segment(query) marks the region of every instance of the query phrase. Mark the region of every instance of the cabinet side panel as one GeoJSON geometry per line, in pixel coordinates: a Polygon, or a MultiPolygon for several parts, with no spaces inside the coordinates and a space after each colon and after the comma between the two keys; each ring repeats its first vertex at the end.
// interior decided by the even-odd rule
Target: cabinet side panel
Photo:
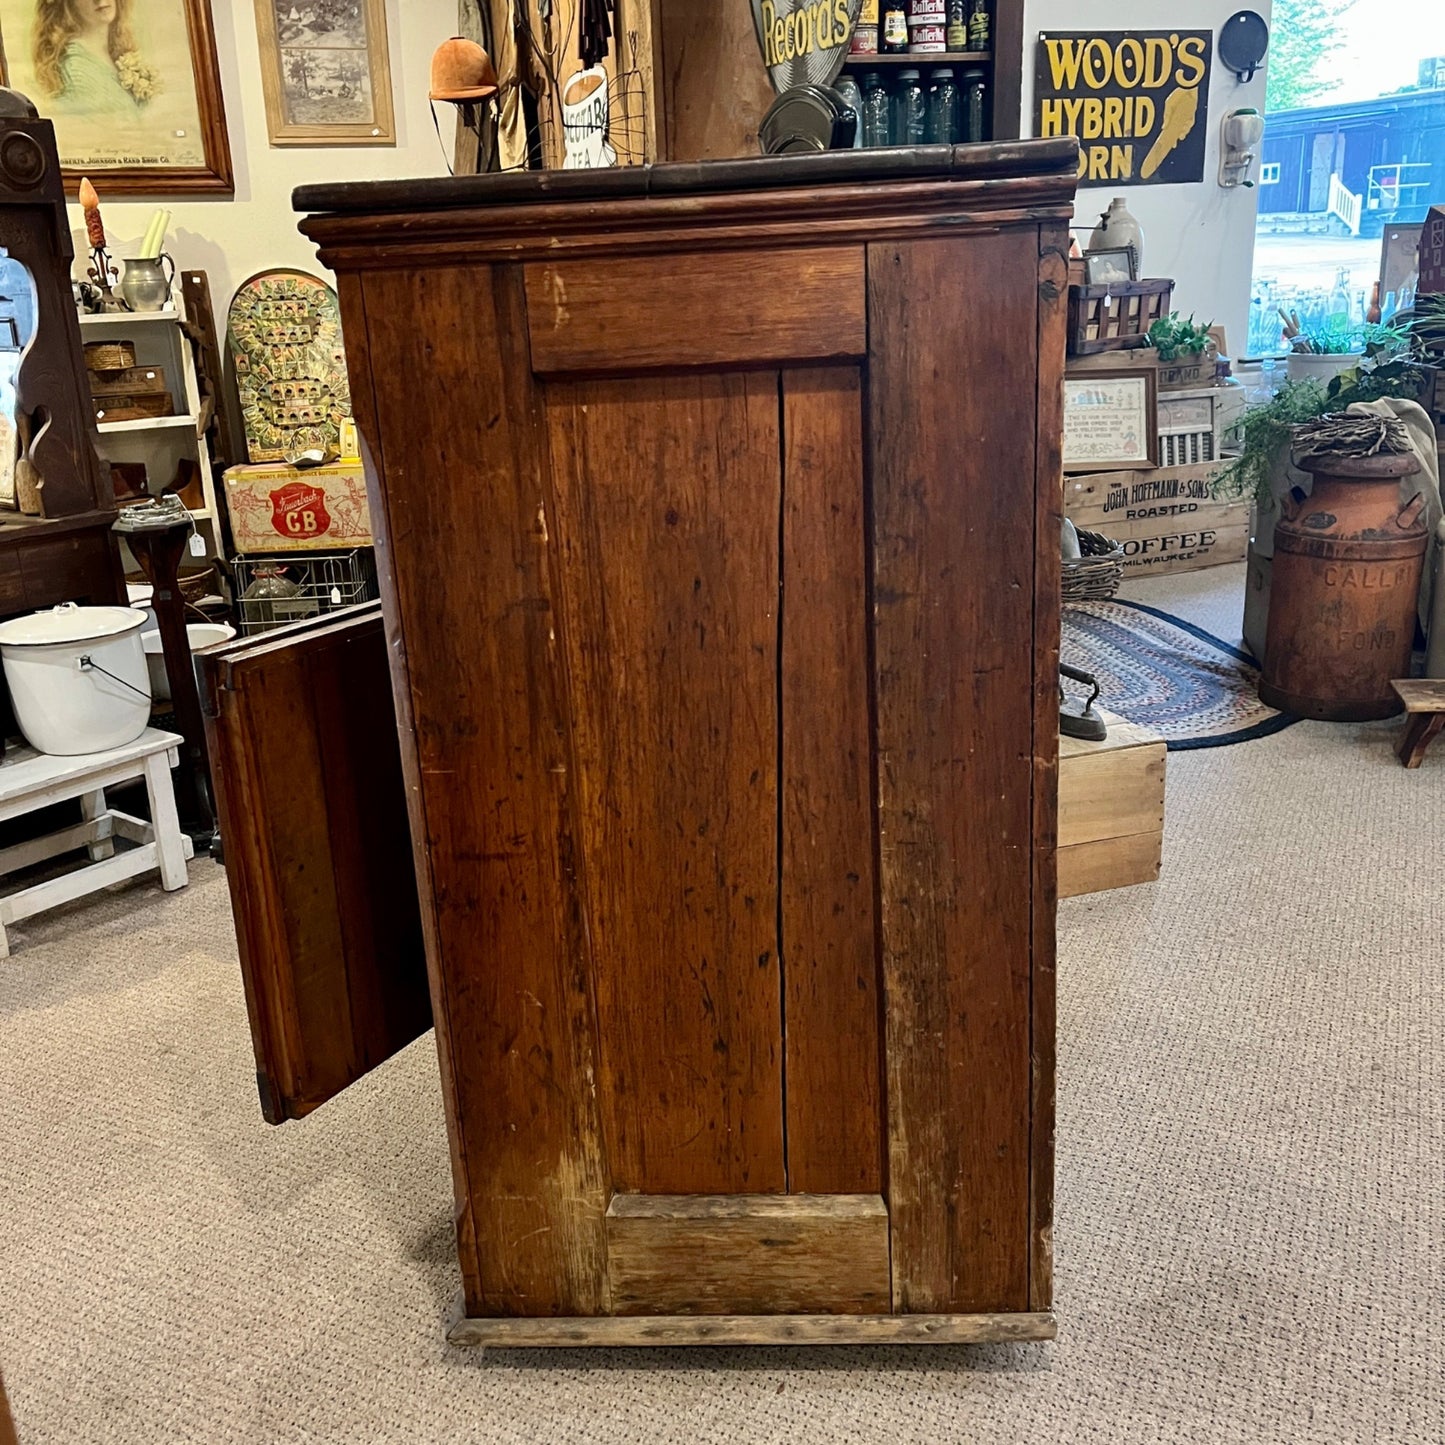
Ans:
{"type": "Polygon", "coordinates": [[[1033,1076],[1030,1206],[1030,1309],[1045,1310],[1052,1308],[1055,1120],[1056,931],[1058,883],[1059,746],[1057,700],[1060,631],[1061,553],[1057,541],[1061,527],[1063,487],[1062,464],[1063,395],[1067,318],[1069,232],[1065,224],[1047,222],[1039,231],[1036,516],[1034,759],[1034,801],[1033,958],[1031,1041],[1033,1076]]]}
{"type": "Polygon", "coordinates": [[[784,495],[782,662],[782,939],[786,1026],[788,1188],[795,1194],[879,1194],[882,1187],[882,1085],[875,891],[864,502],[862,388],[859,370],[851,367],[783,372],[784,495]]]}
{"type": "Polygon", "coordinates": [[[985,236],[870,246],[870,378],[880,859],[894,1308],[903,1313],[1024,1310],[1029,1295],[1030,984],[1033,853],[1034,624],[1037,359],[1037,231],[1031,228],[985,236]]]}
{"type": "Polygon", "coordinates": [[[396,644],[404,654],[422,832],[418,841],[433,914],[432,968],[447,1006],[443,1047],[455,1087],[454,1136],[460,1141],[467,1186],[458,1236],[475,1240],[476,1278],[464,1274],[470,1315],[591,1315],[606,1310],[604,1213],[608,1187],[595,1102],[594,1023],[586,934],[577,885],[567,695],[554,603],[553,560],[546,522],[547,460],[526,348],[527,323],[520,267],[454,268],[368,274],[364,287],[370,353],[388,368],[373,380],[396,644]]]}
{"type": "Polygon", "coordinates": [[[544,388],[558,510],[548,524],[560,549],[568,662],[576,709],[576,783],[601,1041],[602,1103],[612,1176],[616,1189],[661,1195],[783,1191],[781,1009],[777,939],[777,638],[780,447],[777,375],[752,373],[551,383],[544,388]]]}

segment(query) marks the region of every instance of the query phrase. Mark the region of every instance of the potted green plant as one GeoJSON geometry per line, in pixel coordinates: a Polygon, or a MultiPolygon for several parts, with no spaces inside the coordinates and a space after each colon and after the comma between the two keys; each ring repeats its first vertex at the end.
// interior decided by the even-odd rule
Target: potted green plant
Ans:
{"type": "Polygon", "coordinates": [[[1300,329],[1297,316],[1281,313],[1286,322],[1285,335],[1291,346],[1286,368],[1289,379],[1296,382],[1313,381],[1328,385],[1335,377],[1359,367],[1366,357],[1408,347],[1409,334],[1400,327],[1375,323],[1357,324],[1344,312],[1333,316],[1320,326],[1305,330],[1300,329]]]}
{"type": "Polygon", "coordinates": [[[1212,344],[1209,325],[1198,325],[1192,315],[1186,320],[1176,311],[1154,323],[1147,335],[1147,345],[1156,351],[1160,363],[1159,386],[1161,390],[1175,390],[1208,384],[1210,378],[1207,372],[1212,344]]]}

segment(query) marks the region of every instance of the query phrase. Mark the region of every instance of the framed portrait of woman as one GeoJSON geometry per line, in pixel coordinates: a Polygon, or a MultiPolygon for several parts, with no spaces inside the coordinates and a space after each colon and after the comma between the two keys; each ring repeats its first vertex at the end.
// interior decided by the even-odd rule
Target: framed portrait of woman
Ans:
{"type": "Polygon", "coordinates": [[[42,116],[53,122],[68,186],[88,174],[107,194],[233,193],[234,182],[209,0],[0,0],[0,80],[31,98],[42,116]]]}

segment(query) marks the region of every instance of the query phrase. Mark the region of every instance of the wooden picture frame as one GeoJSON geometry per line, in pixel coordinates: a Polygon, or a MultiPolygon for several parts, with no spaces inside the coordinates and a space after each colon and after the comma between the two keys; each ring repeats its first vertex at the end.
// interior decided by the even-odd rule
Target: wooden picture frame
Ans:
{"type": "Polygon", "coordinates": [[[384,0],[361,0],[349,5],[333,4],[332,29],[317,29],[327,23],[325,3],[312,7],[322,19],[310,21],[288,18],[283,12],[296,10],[290,0],[254,0],[270,146],[395,146],[396,134],[384,0]]]}
{"type": "Polygon", "coordinates": [[[66,191],[73,196],[83,175],[91,178],[105,196],[234,194],[234,178],[210,0],[131,0],[120,7],[133,45],[108,67],[92,53],[87,68],[62,51],[52,56],[50,85],[42,79],[30,41],[38,0],[0,0],[0,83],[23,92],[55,126],[66,191]]]}
{"type": "Polygon", "coordinates": [[[1137,254],[1132,246],[1086,251],[1083,257],[1086,285],[1107,285],[1124,284],[1139,280],[1137,254]]]}
{"type": "Polygon", "coordinates": [[[1159,465],[1158,404],[1158,369],[1125,367],[1065,373],[1063,468],[1066,472],[1103,472],[1117,470],[1152,470],[1159,465]]]}

